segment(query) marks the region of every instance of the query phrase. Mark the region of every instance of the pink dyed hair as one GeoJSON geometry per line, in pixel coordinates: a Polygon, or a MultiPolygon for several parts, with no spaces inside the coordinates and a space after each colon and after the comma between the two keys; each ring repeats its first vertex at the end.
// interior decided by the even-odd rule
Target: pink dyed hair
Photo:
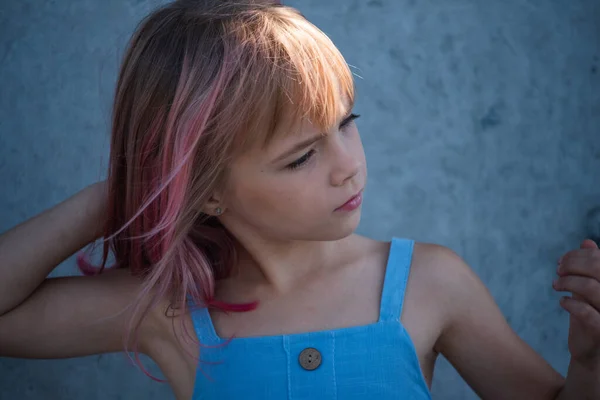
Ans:
{"type": "Polygon", "coordinates": [[[113,107],[112,132],[108,181],[108,206],[101,265],[96,269],[82,253],[78,258],[78,265],[85,275],[103,272],[110,251],[114,253],[117,268],[127,268],[142,279],[143,287],[135,304],[132,321],[125,339],[125,348],[132,344],[137,349],[136,336],[142,319],[151,308],[166,299],[172,309],[189,310],[188,298],[197,306],[212,306],[227,311],[245,311],[253,309],[257,304],[225,304],[214,299],[215,280],[226,278],[235,262],[235,240],[215,218],[203,213],[203,207],[217,188],[226,183],[228,166],[240,153],[253,146],[265,146],[277,135],[286,133],[294,121],[306,118],[325,131],[336,123],[342,106],[355,97],[352,75],[342,56],[326,35],[291,8],[274,1],[240,0],[179,0],[160,8],[144,19],[132,37],[120,71],[113,107]]]}

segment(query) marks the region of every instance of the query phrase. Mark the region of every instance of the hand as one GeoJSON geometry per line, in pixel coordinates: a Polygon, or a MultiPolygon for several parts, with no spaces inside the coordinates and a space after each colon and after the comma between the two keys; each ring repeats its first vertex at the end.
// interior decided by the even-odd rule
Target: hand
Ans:
{"type": "Polygon", "coordinates": [[[594,241],[587,239],[581,244],[580,249],[570,251],[561,257],[557,272],[559,277],[552,286],[558,291],[572,292],[572,297],[563,297],[560,304],[570,315],[570,324],[568,344],[572,360],[595,369],[600,368],[600,250],[594,241]]]}

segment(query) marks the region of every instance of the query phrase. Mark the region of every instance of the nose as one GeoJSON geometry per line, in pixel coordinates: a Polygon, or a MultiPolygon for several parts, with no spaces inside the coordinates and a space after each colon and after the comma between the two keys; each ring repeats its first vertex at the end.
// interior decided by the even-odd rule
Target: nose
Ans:
{"type": "Polygon", "coordinates": [[[330,177],[331,185],[337,187],[345,185],[349,181],[353,179],[359,172],[362,164],[362,159],[358,153],[360,153],[353,148],[351,141],[345,142],[341,139],[336,139],[331,147],[333,164],[332,164],[330,177]]]}

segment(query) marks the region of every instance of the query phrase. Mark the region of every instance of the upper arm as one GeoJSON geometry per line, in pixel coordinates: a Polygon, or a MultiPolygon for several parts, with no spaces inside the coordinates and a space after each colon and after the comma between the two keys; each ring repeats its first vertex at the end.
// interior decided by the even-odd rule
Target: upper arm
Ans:
{"type": "Polygon", "coordinates": [[[440,267],[440,277],[444,282],[443,296],[448,318],[436,346],[437,350],[443,354],[478,395],[485,399],[553,399],[563,385],[563,378],[512,330],[488,290],[477,276],[460,257],[448,249],[440,247],[437,257],[440,267]]]}
{"type": "MultiPolygon", "coordinates": [[[[19,306],[0,317],[0,356],[27,358],[67,358],[101,353],[122,351],[124,347],[124,335],[132,318],[134,301],[141,285],[140,280],[131,276],[126,270],[108,271],[95,277],[63,277],[46,279],[35,292],[19,306]]],[[[152,329],[150,319],[143,319],[140,328],[140,351],[144,352],[145,335],[152,329]]]]}

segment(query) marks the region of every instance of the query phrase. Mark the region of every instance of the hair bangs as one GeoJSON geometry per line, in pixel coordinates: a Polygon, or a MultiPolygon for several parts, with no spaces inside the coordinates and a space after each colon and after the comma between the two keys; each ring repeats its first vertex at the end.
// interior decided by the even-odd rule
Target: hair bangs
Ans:
{"type": "Polygon", "coordinates": [[[354,103],[354,83],[352,73],[343,56],[328,37],[319,29],[309,22],[297,11],[284,7],[278,7],[241,21],[236,21],[236,27],[229,27],[234,34],[234,40],[228,47],[237,70],[232,87],[238,92],[224,95],[223,102],[229,105],[229,122],[238,121],[236,146],[240,152],[256,145],[264,149],[274,138],[295,132],[302,121],[307,120],[325,134],[333,128],[351,109],[354,103]],[[246,119],[241,123],[240,118],[246,119]]]}

